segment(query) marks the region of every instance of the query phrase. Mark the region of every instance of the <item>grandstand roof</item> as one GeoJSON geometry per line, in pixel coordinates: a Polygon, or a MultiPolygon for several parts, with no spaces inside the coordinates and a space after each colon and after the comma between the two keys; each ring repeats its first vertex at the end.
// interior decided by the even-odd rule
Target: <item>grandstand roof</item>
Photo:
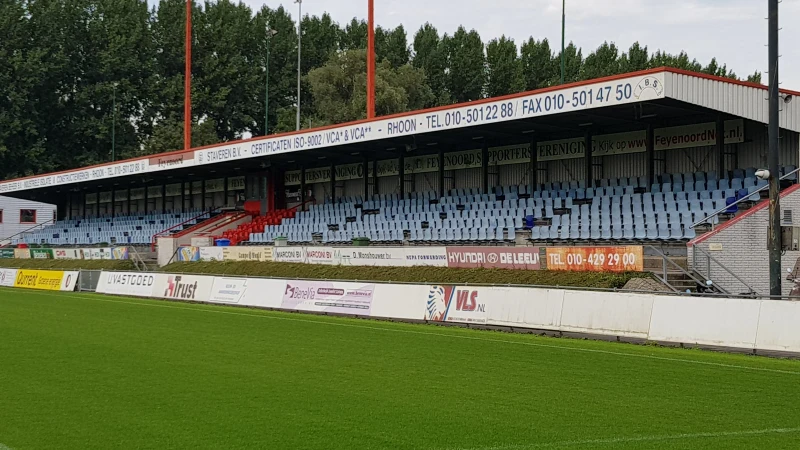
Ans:
{"type": "MultiPolygon", "coordinates": [[[[155,155],[48,174],[44,174],[0,182],[0,193],[24,196],[29,192],[55,189],[80,183],[82,188],[116,185],[142,185],[151,180],[219,173],[238,174],[257,171],[276,163],[287,168],[363,161],[366,155],[372,159],[397,157],[399,149],[415,149],[416,154],[435,153],[441,147],[454,150],[480,147],[480,141],[490,141],[494,146],[529,142],[535,135],[539,140],[580,136],[588,127],[594,132],[610,133],[642,129],[648,125],[661,126],[683,125],[715,120],[718,114],[768,123],[767,86],[669,68],[657,68],[493,98],[330,126],[274,135],[155,155]]],[[[800,100],[790,101],[800,92],[780,90],[786,102],[781,103],[780,127],[800,133],[800,100]]]]}

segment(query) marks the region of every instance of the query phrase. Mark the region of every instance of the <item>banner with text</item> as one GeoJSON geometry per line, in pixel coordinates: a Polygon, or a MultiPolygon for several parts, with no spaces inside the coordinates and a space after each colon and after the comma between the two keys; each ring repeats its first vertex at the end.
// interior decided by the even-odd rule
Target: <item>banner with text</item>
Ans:
{"type": "Polygon", "coordinates": [[[620,246],[616,247],[546,247],[546,262],[548,270],[588,271],[607,272],[644,271],[643,258],[643,248],[639,246],[620,246]]]}
{"type": "Polygon", "coordinates": [[[539,247],[446,247],[447,266],[455,268],[493,268],[535,270],[541,269],[539,247]]]}
{"type": "Polygon", "coordinates": [[[288,281],[285,286],[281,308],[302,311],[335,313],[367,316],[371,314],[371,306],[375,288],[375,284],[364,284],[337,282],[311,281],[288,281]]]}
{"type": "Polygon", "coordinates": [[[424,319],[428,321],[439,322],[456,322],[478,324],[486,324],[488,315],[486,305],[482,298],[482,293],[489,292],[491,288],[449,286],[431,286],[428,294],[424,319]]]}

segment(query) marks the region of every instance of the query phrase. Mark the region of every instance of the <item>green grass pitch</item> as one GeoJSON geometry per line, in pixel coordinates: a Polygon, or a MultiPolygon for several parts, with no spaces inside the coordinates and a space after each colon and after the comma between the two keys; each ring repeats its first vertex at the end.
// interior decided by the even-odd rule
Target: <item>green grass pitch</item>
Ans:
{"type": "Polygon", "coordinates": [[[517,450],[538,449],[800,449],[800,362],[699,351],[384,322],[71,293],[56,293],[0,289],[0,449],[409,449],[517,450]]]}

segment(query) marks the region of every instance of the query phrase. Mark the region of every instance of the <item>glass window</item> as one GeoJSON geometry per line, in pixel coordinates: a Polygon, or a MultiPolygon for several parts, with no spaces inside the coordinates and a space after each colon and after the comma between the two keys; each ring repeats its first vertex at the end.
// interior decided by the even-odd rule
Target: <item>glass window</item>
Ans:
{"type": "Polygon", "coordinates": [[[20,212],[20,223],[26,224],[27,223],[33,224],[36,223],[36,209],[21,209],[20,212]]]}

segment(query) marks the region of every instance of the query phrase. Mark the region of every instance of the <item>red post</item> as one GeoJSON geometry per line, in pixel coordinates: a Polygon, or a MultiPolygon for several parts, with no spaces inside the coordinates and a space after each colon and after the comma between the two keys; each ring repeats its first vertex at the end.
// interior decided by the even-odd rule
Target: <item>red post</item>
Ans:
{"type": "Polygon", "coordinates": [[[185,42],[185,72],[184,95],[184,150],[191,149],[191,126],[192,122],[191,113],[191,61],[192,25],[191,21],[192,11],[192,0],[186,0],[186,19],[185,42]]]}
{"type": "Polygon", "coordinates": [[[375,58],[374,11],[374,0],[368,0],[368,44],[367,67],[367,118],[375,118],[375,58]]]}

